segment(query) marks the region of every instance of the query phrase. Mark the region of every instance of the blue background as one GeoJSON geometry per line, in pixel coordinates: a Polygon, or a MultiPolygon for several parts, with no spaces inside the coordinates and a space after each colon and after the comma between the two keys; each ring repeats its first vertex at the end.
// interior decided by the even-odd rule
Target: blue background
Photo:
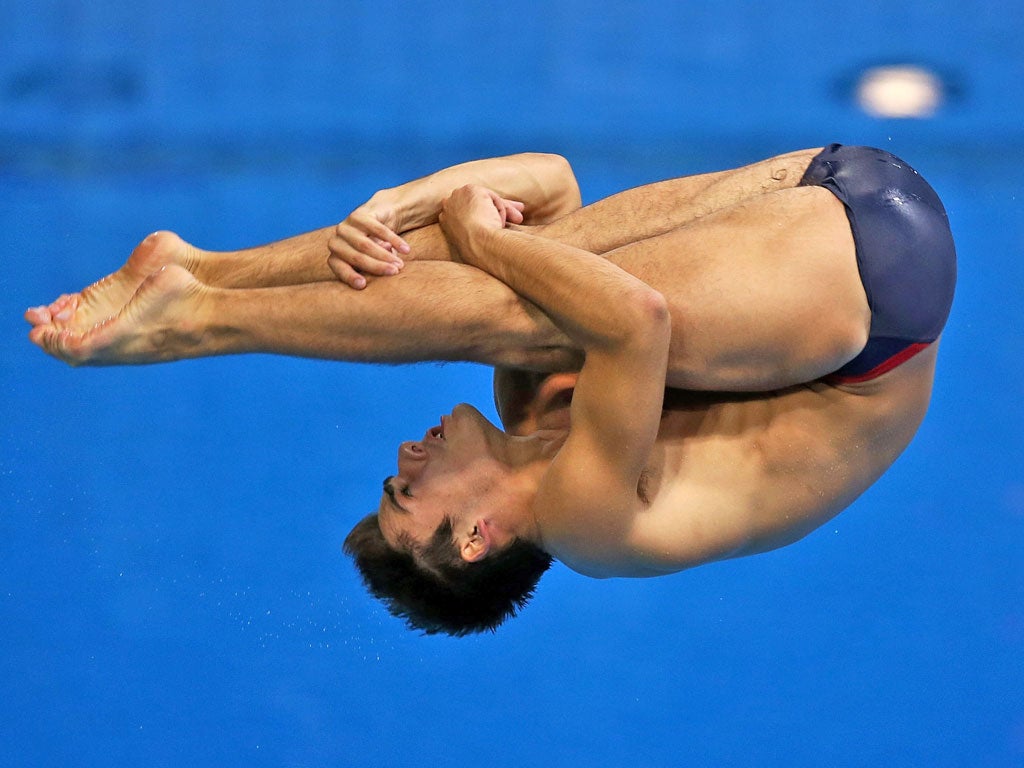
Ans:
{"type": "Polygon", "coordinates": [[[1018,190],[1024,151],[1024,9],[1019,2],[701,3],[521,2],[515,5],[363,2],[110,2],[6,0],[0,17],[0,766],[460,766],[484,761],[493,766],[1024,766],[1024,470],[1021,348],[1024,224],[1018,190]],[[587,202],[636,183],[732,166],[829,141],[876,144],[903,156],[926,175],[946,202],[959,245],[961,282],[943,346],[931,412],[914,442],[888,474],[837,520],[785,550],[649,581],[590,581],[556,566],[526,613],[493,636],[456,640],[411,635],[365,596],[339,546],[353,521],[372,508],[399,441],[420,434],[456,401],[490,403],[488,371],[472,366],[373,367],[262,356],[200,360],[155,367],[71,370],[28,344],[22,311],[115,269],[144,234],[166,227],[209,249],[257,244],[338,221],[375,190],[468,158],[530,149],[563,153],[575,164],[587,202]],[[906,61],[926,64],[946,78],[950,97],[933,120],[877,120],[857,111],[850,86],[865,65],[906,61]]]}

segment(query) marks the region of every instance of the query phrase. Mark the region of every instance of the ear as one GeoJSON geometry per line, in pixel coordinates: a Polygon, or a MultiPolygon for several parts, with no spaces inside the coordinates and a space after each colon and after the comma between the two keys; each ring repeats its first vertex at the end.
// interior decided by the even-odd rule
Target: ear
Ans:
{"type": "Polygon", "coordinates": [[[492,538],[490,528],[484,520],[480,519],[475,522],[472,530],[460,545],[460,555],[465,562],[475,563],[487,556],[492,545],[492,538]]]}
{"type": "Polygon", "coordinates": [[[556,373],[550,375],[543,379],[537,389],[535,399],[542,407],[548,407],[553,399],[567,390],[571,390],[575,388],[578,377],[578,373],[556,373]]]}
{"type": "Polygon", "coordinates": [[[504,368],[496,368],[493,383],[495,403],[502,422],[507,432],[514,435],[528,435],[540,429],[538,421],[556,406],[567,405],[578,377],[577,373],[564,373],[544,374],[504,368]]]}
{"type": "Polygon", "coordinates": [[[574,373],[560,373],[548,376],[541,384],[538,390],[534,401],[531,405],[535,429],[566,429],[570,428],[569,417],[569,408],[577,381],[578,375],[574,373]]]}

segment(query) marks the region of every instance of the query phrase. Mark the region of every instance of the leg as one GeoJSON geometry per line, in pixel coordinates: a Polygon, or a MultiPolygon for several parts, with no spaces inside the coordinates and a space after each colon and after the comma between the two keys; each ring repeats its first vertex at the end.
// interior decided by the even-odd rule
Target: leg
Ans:
{"type": "MultiPolygon", "coordinates": [[[[533,232],[599,254],[606,254],[627,245],[668,233],[731,206],[771,192],[796,186],[819,149],[808,149],[785,154],[732,170],[682,177],[621,192],[565,216],[549,224],[533,228],[533,232]]],[[[536,408],[543,398],[535,397],[545,378],[533,372],[497,367],[494,376],[495,401],[507,428],[528,432],[535,428],[538,415],[536,408]]],[[[670,362],[669,379],[681,386],[702,389],[708,374],[696,378],[687,374],[694,366],[676,340],[670,362]]],[[[615,254],[613,258],[635,274],[645,269],[643,249],[615,254]]],[[[730,384],[735,385],[740,377],[733,375],[730,384]]]]}
{"type": "MultiPolygon", "coordinates": [[[[148,278],[134,298],[116,317],[81,334],[45,325],[32,330],[32,339],[52,354],[75,364],[151,362],[198,356],[258,351],[349,360],[400,362],[431,359],[463,359],[496,365],[549,370],[572,370],[580,357],[544,315],[501,283],[470,267],[442,262],[413,262],[398,276],[373,280],[363,292],[332,282],[266,289],[217,289],[202,285],[181,267],[170,267],[148,278]]],[[[842,204],[827,190],[813,186],[776,191],[710,214],[672,232],[620,248],[606,256],[663,293],[669,300],[674,320],[668,383],[673,387],[716,390],[769,390],[811,381],[838,368],[863,348],[870,316],[857,268],[852,237],[842,204]]]]}
{"type": "Polygon", "coordinates": [[[808,149],[781,155],[736,169],[677,178],[643,186],[616,194],[571,213],[552,223],[533,228],[534,233],[598,254],[603,254],[626,245],[670,232],[720,210],[771,192],[796,186],[819,149],[808,149]]]}
{"type": "Polygon", "coordinates": [[[725,391],[765,391],[816,380],[851,360],[866,344],[871,315],[857,265],[854,241],[843,204],[828,190],[818,187],[798,187],[774,191],[717,211],[666,234],[614,250],[605,257],[662,292],[669,301],[673,320],[668,382],[671,387],[725,391]]]}
{"type": "MultiPolygon", "coordinates": [[[[794,160],[793,176],[774,182],[784,188],[762,194],[765,170],[747,177],[741,171],[663,183],[665,188],[690,189],[690,206],[682,206],[689,222],[675,230],[614,250],[611,259],[664,293],[672,301],[674,321],[670,384],[697,389],[769,389],[807,381],[829,372],[849,358],[867,314],[853,256],[852,236],[840,204],[824,189],[785,189],[798,178],[801,160],[794,160]],[[714,189],[747,200],[711,213],[697,201],[700,191],[714,189]]],[[[72,363],[148,362],[211,354],[258,351],[358,360],[469,359],[492,364],[567,370],[577,358],[544,317],[492,278],[460,265],[410,263],[401,277],[375,280],[365,292],[350,291],[334,282],[274,289],[219,292],[198,282],[184,291],[180,281],[154,280],[144,302],[131,303],[107,319],[96,312],[82,325],[38,323],[30,337],[53,354],[72,363]],[[165,288],[175,288],[173,301],[154,300],[165,288]],[[449,327],[457,316],[457,333],[438,335],[437,328],[449,327]],[[176,346],[176,322],[188,329],[176,346]]],[[[651,189],[642,187],[608,202],[625,219],[651,189]]],[[[676,216],[663,193],[648,207],[661,218],[676,216]]],[[[296,252],[316,253],[316,232],[296,252]]],[[[438,244],[438,231],[427,227],[416,235],[438,244]]],[[[646,226],[642,234],[668,226],[663,222],[646,226]]],[[[242,253],[253,259],[259,249],[242,253]]]]}
{"type": "MultiPolygon", "coordinates": [[[[818,148],[785,154],[736,169],[672,179],[621,192],[561,217],[553,222],[527,228],[533,233],[599,254],[671,231],[716,211],[773,191],[796,186],[818,148]]],[[[266,245],[233,252],[215,253],[192,248],[191,269],[202,282],[219,287],[232,288],[274,287],[333,280],[334,276],[326,266],[324,256],[334,229],[330,227],[266,245]]],[[[411,244],[415,260],[452,260],[453,254],[438,225],[431,225],[399,233],[411,244]]]]}
{"type": "MultiPolygon", "coordinates": [[[[129,300],[145,278],[165,265],[176,264],[190,270],[200,281],[211,286],[229,288],[261,288],[335,280],[325,261],[334,227],[328,227],[262,246],[231,252],[210,252],[194,247],[170,232],[155,232],[140,243],[123,268],[76,294],[65,294],[48,306],[32,308],[25,318],[34,325],[54,323],[58,328],[81,332],[116,314],[129,300]]],[[[816,151],[806,150],[783,155],[733,170],[678,178],[622,192],[531,231],[599,254],[615,248],[669,231],[711,212],[768,191],[795,185],[816,151]]],[[[452,260],[452,253],[437,225],[403,233],[419,260],[452,260]]]]}
{"type": "Polygon", "coordinates": [[[218,252],[193,250],[196,255],[189,269],[199,280],[209,285],[224,288],[256,288],[295,285],[336,280],[326,263],[327,245],[336,227],[330,226],[264,245],[230,252],[218,252]]]}
{"type": "Polygon", "coordinates": [[[189,270],[202,282],[217,287],[263,287],[300,284],[335,279],[326,264],[327,242],[335,228],[329,227],[263,246],[232,252],[213,252],[196,248],[173,233],[164,231],[151,234],[136,247],[122,268],[75,294],[65,294],[49,305],[32,308],[26,312],[26,319],[34,325],[53,323],[62,329],[83,331],[113,316],[125,306],[145,279],[165,266],[177,265],[189,270]]]}
{"type": "MultiPolygon", "coordinates": [[[[530,228],[534,233],[601,254],[630,243],[665,233],[715,211],[762,194],[796,185],[817,150],[803,150],[772,158],[737,169],[673,179],[625,191],[568,214],[551,223],[530,228]]],[[[328,227],[267,245],[231,252],[208,252],[189,246],[191,253],[187,260],[179,258],[175,262],[187,267],[204,283],[225,288],[273,287],[333,280],[335,275],[326,268],[324,255],[335,228],[328,227]]],[[[399,233],[413,246],[414,258],[420,260],[452,260],[450,248],[436,224],[399,233]]],[[[550,206],[549,195],[534,194],[550,206]]]]}
{"type": "MultiPolygon", "coordinates": [[[[265,246],[227,253],[206,252],[189,245],[171,233],[158,233],[142,241],[123,268],[77,294],[65,294],[49,305],[28,309],[26,319],[35,326],[46,325],[81,333],[116,314],[128,302],[147,276],[168,265],[183,266],[208,285],[230,288],[253,288],[303,284],[336,279],[327,262],[332,239],[345,242],[340,235],[345,222],[337,227],[329,227],[265,246]]],[[[349,217],[357,214],[405,230],[435,222],[442,201],[452,189],[470,182],[483,184],[529,206],[528,218],[544,223],[580,206],[578,186],[569,164],[560,156],[532,153],[468,162],[388,190],[381,190],[349,217]]],[[[424,249],[424,257],[432,259],[450,258],[447,247],[436,231],[424,249]],[[439,244],[440,252],[432,256],[428,246],[439,244]]]]}
{"type": "Polygon", "coordinates": [[[258,352],[354,361],[399,363],[429,360],[464,360],[522,368],[536,367],[548,370],[579,368],[581,357],[544,314],[500,282],[474,268],[448,262],[431,261],[411,264],[397,276],[370,281],[365,290],[356,291],[335,280],[293,286],[235,289],[216,288],[201,283],[186,269],[172,263],[147,277],[125,306],[112,316],[80,331],[52,324],[39,324],[30,331],[30,339],[50,354],[72,365],[142,364],[205,356],[258,352]]]}

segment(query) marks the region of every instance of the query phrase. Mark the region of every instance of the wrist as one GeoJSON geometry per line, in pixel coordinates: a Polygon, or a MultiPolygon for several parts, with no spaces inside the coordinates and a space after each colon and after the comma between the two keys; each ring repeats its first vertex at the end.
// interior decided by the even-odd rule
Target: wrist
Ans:
{"type": "Polygon", "coordinates": [[[397,187],[380,190],[374,193],[368,201],[367,206],[371,211],[378,212],[374,215],[384,214],[384,218],[380,220],[394,232],[400,234],[409,228],[408,219],[408,213],[409,203],[402,187],[397,187]]]}
{"type": "Polygon", "coordinates": [[[400,235],[415,229],[437,223],[443,197],[432,187],[429,177],[379,191],[371,199],[371,203],[383,210],[390,210],[392,217],[392,231],[400,235]]]}
{"type": "Polygon", "coordinates": [[[487,265],[495,260],[491,256],[499,246],[500,239],[504,230],[491,228],[469,220],[462,226],[456,245],[463,262],[486,271],[490,271],[487,265]]]}

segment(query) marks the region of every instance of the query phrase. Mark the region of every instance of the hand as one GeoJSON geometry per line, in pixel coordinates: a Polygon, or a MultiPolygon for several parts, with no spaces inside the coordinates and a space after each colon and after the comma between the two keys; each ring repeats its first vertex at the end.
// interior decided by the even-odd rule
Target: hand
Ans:
{"type": "Polygon", "coordinates": [[[468,185],[453,191],[443,203],[439,221],[443,231],[451,243],[463,255],[468,252],[467,247],[471,230],[475,227],[487,229],[502,229],[508,224],[519,224],[523,222],[524,203],[505,199],[487,188],[475,185],[468,185]]]}
{"type": "Polygon", "coordinates": [[[330,239],[328,264],[339,280],[355,289],[363,289],[367,283],[364,274],[383,276],[396,274],[405,264],[399,254],[407,255],[411,252],[408,244],[394,231],[397,227],[394,206],[384,205],[372,199],[355,209],[344,221],[337,225],[334,236],[330,239]]]}

